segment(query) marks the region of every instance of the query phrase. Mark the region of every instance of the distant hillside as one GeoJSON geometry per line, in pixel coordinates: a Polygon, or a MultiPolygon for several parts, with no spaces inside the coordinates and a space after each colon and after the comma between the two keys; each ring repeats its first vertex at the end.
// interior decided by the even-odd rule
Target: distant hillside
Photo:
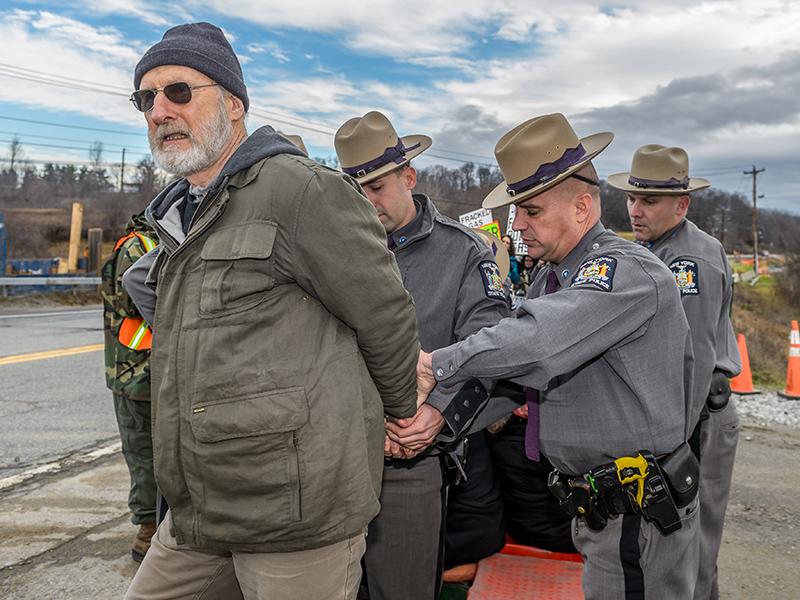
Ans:
{"type": "MultiPolygon", "coordinates": [[[[419,170],[418,190],[429,195],[443,213],[454,218],[461,214],[480,207],[482,200],[502,179],[498,169],[466,163],[459,168],[449,169],[439,165],[419,170]]],[[[690,217],[699,227],[721,241],[728,252],[752,253],[753,246],[751,205],[745,196],[711,188],[692,194],[690,217]]],[[[759,250],[775,253],[800,253],[800,216],[778,211],[760,209],[758,214],[759,224],[759,250]]],[[[604,225],[618,231],[630,231],[624,193],[607,185],[605,181],[601,181],[601,192],[604,225]]],[[[505,232],[508,208],[492,211],[505,232]]]]}

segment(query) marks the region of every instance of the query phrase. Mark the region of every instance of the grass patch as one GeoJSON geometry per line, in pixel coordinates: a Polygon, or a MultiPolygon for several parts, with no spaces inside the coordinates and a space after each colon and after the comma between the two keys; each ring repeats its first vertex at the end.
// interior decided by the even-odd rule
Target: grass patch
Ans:
{"type": "Polygon", "coordinates": [[[745,282],[735,286],[733,313],[732,317],[735,331],[745,335],[754,384],[760,387],[781,389],[785,386],[786,359],[788,348],[788,338],[791,321],[799,312],[797,304],[789,301],[777,290],[775,278],[770,276],[762,276],[754,287],[745,282]]]}
{"type": "Polygon", "coordinates": [[[756,281],[755,285],[750,286],[760,292],[771,291],[775,288],[777,283],[774,277],[770,275],[761,275],[756,281]]]}

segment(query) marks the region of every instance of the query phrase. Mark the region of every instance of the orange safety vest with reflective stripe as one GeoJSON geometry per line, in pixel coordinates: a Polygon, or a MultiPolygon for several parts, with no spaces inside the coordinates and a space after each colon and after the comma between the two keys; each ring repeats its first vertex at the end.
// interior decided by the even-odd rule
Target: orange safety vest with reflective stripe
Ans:
{"type": "Polygon", "coordinates": [[[156,242],[149,238],[137,232],[131,232],[118,240],[114,248],[114,251],[118,250],[125,242],[133,237],[137,237],[142,243],[146,251],[149,252],[156,247],[156,242]]]}
{"type": "Polygon", "coordinates": [[[124,318],[120,327],[118,337],[119,342],[130,349],[137,350],[150,350],[152,346],[152,334],[149,327],[142,317],[137,318],[124,318]]]}
{"type": "MultiPolygon", "coordinates": [[[[121,344],[133,350],[150,350],[152,346],[152,332],[142,317],[134,318],[127,317],[122,320],[118,335],[118,339],[121,344]]],[[[156,245],[154,241],[147,237],[137,232],[132,232],[117,241],[114,250],[118,250],[125,242],[133,237],[137,237],[141,242],[147,252],[151,251],[156,245]]]]}

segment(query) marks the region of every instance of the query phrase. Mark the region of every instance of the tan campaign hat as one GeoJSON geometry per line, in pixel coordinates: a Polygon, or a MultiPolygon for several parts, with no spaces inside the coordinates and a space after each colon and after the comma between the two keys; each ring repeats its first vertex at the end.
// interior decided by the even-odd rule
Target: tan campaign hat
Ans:
{"type": "Polygon", "coordinates": [[[278,133],[285,138],[290,142],[301,150],[307,155],[309,154],[301,136],[288,134],[278,131],[278,133]]]}
{"type": "Polygon", "coordinates": [[[430,137],[423,135],[411,135],[399,138],[394,128],[386,116],[377,111],[370,111],[362,117],[353,118],[344,123],[335,134],[334,145],[343,172],[352,176],[361,184],[374,180],[406,163],[423,152],[431,146],[432,142],[430,137]]]}
{"type": "Polygon", "coordinates": [[[641,146],[634,154],[630,172],[621,173],[610,175],[607,180],[612,187],[628,192],[640,195],[682,195],[708,187],[712,184],[708,180],[701,178],[693,178],[689,176],[688,155],[684,149],[677,147],[667,147],[656,144],[641,146]]]}
{"type": "Polygon", "coordinates": [[[510,258],[507,249],[501,239],[485,230],[476,228],[471,229],[482,238],[492,252],[500,272],[502,282],[507,278],[510,267],[510,258]]]}
{"type": "Polygon", "coordinates": [[[563,114],[556,113],[533,118],[517,126],[501,138],[495,148],[495,155],[505,181],[490,192],[483,202],[483,208],[496,208],[521,202],[554,186],[587,165],[593,158],[609,145],[613,138],[613,133],[603,132],[579,139],[563,114]]]}

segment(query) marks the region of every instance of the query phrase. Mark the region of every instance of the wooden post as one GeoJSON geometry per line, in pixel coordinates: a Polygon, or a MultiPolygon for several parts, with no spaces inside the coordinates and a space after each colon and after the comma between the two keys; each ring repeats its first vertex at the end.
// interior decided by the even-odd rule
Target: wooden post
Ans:
{"type": "Polygon", "coordinates": [[[77,269],[77,264],[81,235],[82,224],[84,207],[82,203],[76,202],[72,204],[71,225],[69,247],[67,267],[67,272],[75,272],[77,269]]]}
{"type": "Polygon", "coordinates": [[[103,230],[100,228],[90,228],[88,231],[88,267],[87,271],[91,273],[99,273],[102,262],[102,248],[103,230]]]}

